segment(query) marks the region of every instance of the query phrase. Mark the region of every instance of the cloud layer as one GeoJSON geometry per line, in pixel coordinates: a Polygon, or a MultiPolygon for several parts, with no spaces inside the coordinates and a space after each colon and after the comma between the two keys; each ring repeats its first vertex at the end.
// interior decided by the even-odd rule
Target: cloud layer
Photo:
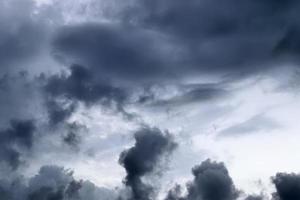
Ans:
{"type": "MultiPolygon", "coordinates": [[[[300,38],[299,12],[300,4],[297,0],[228,0],[223,2],[215,0],[128,0],[101,1],[89,0],[84,1],[32,0],[2,0],[0,5],[0,198],[7,200],[154,200],[158,199],[175,200],[259,200],[263,199],[282,200],[295,200],[300,198],[299,190],[300,184],[299,173],[277,173],[267,181],[273,184],[267,192],[260,186],[261,193],[249,194],[238,187],[225,164],[232,169],[238,154],[242,154],[245,147],[241,145],[237,152],[230,152],[232,140],[242,141],[254,136],[256,143],[264,141],[266,133],[271,133],[265,141],[264,150],[259,154],[278,152],[269,148],[275,138],[294,136],[297,141],[298,123],[293,119],[298,119],[298,102],[300,38]],[[194,164],[190,182],[181,172],[194,164]],[[219,141],[227,148],[217,155],[212,155],[219,141]],[[89,180],[80,180],[85,175],[102,183],[106,187],[101,187],[89,180]],[[119,184],[105,185],[108,179],[114,179],[119,184]],[[164,181],[173,172],[180,172],[172,177],[173,181],[164,181]],[[97,173],[104,168],[114,176],[97,173]],[[66,167],[74,166],[74,172],[66,167]],[[283,137],[283,130],[289,130],[283,137]]],[[[294,146],[293,140],[284,147],[294,146]]],[[[282,153],[280,159],[288,157],[282,153]]],[[[251,152],[258,152],[252,146],[251,152]]]]}

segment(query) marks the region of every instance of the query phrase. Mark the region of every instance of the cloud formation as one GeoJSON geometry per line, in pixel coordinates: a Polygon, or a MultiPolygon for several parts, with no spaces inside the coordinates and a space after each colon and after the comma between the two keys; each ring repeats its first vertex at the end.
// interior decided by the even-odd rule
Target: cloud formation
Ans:
{"type": "Polygon", "coordinates": [[[116,198],[114,191],[98,187],[89,181],[75,180],[73,176],[73,172],[57,166],[42,166],[39,171],[38,174],[30,178],[27,183],[21,178],[16,179],[12,182],[8,182],[4,180],[0,180],[0,192],[2,200],[111,200],[116,198]]]}
{"type": "Polygon", "coordinates": [[[247,134],[256,133],[262,130],[266,130],[271,131],[275,129],[279,129],[280,128],[280,124],[277,122],[271,119],[270,119],[262,114],[261,114],[254,116],[247,120],[247,121],[239,123],[236,123],[235,125],[228,128],[227,128],[220,133],[222,134],[229,135],[233,135],[235,136],[241,134],[247,134]]]}
{"type": "Polygon", "coordinates": [[[117,108],[121,108],[120,107],[126,99],[126,95],[125,91],[108,83],[97,76],[95,76],[94,72],[89,69],[79,65],[72,65],[70,68],[70,74],[68,75],[65,74],[52,76],[47,79],[44,89],[46,95],[47,103],[46,103],[49,115],[50,121],[52,124],[56,124],[71,116],[75,109],[78,102],[81,102],[88,106],[91,105],[101,103],[107,105],[112,105],[115,103],[117,108]]]}
{"type": "Polygon", "coordinates": [[[292,173],[291,174],[285,173],[279,173],[274,177],[272,179],[276,189],[276,193],[273,194],[273,199],[276,200],[287,200],[298,199],[300,198],[300,194],[299,190],[300,186],[300,176],[296,174],[292,173]]]}
{"type": "Polygon", "coordinates": [[[187,192],[186,196],[182,197],[180,195],[180,188],[176,187],[170,191],[166,199],[167,200],[194,200],[198,199],[209,200],[233,200],[238,198],[239,192],[235,187],[231,178],[226,168],[223,163],[212,162],[211,160],[205,160],[200,165],[193,167],[192,172],[194,177],[194,181],[187,183],[187,192]]]}
{"type": "Polygon", "coordinates": [[[184,2],[179,0],[173,1],[168,0],[160,1],[152,1],[144,0],[135,2],[134,6],[130,7],[124,15],[124,19],[129,23],[163,32],[178,39],[183,45],[181,47],[187,50],[187,57],[182,57],[186,60],[185,65],[193,65],[194,71],[218,73],[237,73],[244,72],[250,74],[254,72],[263,71],[271,67],[276,67],[273,62],[278,62],[278,54],[274,55],[274,50],[283,50],[291,55],[294,59],[293,54],[297,52],[297,40],[295,35],[298,25],[297,9],[299,8],[299,2],[291,0],[289,1],[271,1],[267,0],[259,1],[249,1],[237,2],[233,0],[224,2],[214,1],[200,1],[195,0],[184,2]]]}
{"type": "Polygon", "coordinates": [[[1,162],[4,162],[8,164],[11,168],[11,169],[16,170],[21,163],[22,161],[22,152],[30,150],[33,144],[34,138],[35,125],[34,122],[29,120],[25,121],[12,120],[8,129],[0,131],[0,156],[1,162]]]}
{"type": "Polygon", "coordinates": [[[135,145],[131,148],[121,153],[119,162],[125,169],[127,174],[125,180],[126,186],[130,187],[133,196],[129,199],[136,200],[149,200],[154,198],[154,189],[152,185],[144,183],[142,179],[147,174],[154,172],[155,168],[160,161],[167,155],[171,153],[175,148],[177,144],[173,140],[171,136],[168,132],[164,133],[156,128],[149,128],[145,127],[134,134],[135,140],[135,145]]]}
{"type": "MultiPolygon", "coordinates": [[[[176,131],[184,126],[184,122],[197,118],[193,123],[194,132],[202,132],[202,126],[198,122],[197,114],[184,115],[187,107],[196,113],[199,104],[209,106],[220,103],[220,107],[235,111],[236,104],[229,99],[245,88],[242,84],[254,76],[271,76],[273,71],[280,69],[282,74],[299,68],[300,38],[299,14],[300,2],[295,0],[229,0],[225,1],[209,0],[135,0],[127,1],[115,0],[112,4],[116,7],[110,8],[102,1],[65,1],[1,0],[0,6],[0,167],[10,172],[9,177],[0,177],[0,198],[7,200],[109,200],[117,198],[135,200],[157,200],[159,191],[152,178],[167,171],[161,166],[178,145],[170,133],[161,129],[166,124],[176,131]],[[56,156],[66,162],[73,162],[74,156],[69,160],[65,161],[65,154],[69,153],[64,144],[76,149],[81,154],[75,159],[89,163],[90,156],[96,159],[98,154],[105,154],[105,145],[94,156],[90,147],[81,152],[81,144],[88,140],[90,146],[101,146],[96,139],[108,136],[97,130],[92,130],[98,134],[90,136],[88,131],[80,136],[76,133],[77,127],[71,128],[68,120],[81,121],[89,130],[92,120],[85,116],[87,108],[97,116],[98,109],[109,109],[123,114],[137,126],[143,124],[141,129],[134,133],[135,145],[120,153],[119,162],[126,172],[122,187],[124,192],[103,189],[88,181],[76,180],[71,172],[60,167],[50,165],[56,156]],[[179,108],[184,110],[177,115],[188,120],[164,122],[156,128],[145,127],[146,122],[155,126],[155,121],[162,121],[156,113],[179,108]],[[143,109],[155,109],[153,119],[143,118],[143,109]],[[25,178],[27,172],[43,166],[35,177],[25,178]],[[90,12],[100,13],[101,19],[97,18],[79,18],[90,12]],[[76,113],[82,104],[84,112],[76,113]],[[127,116],[139,116],[136,121],[127,116]],[[47,152],[58,151],[55,156],[47,152]],[[283,66],[294,65],[288,69],[283,66]],[[27,158],[32,152],[34,157],[27,158]],[[39,144],[39,148],[35,149],[35,144],[39,144]],[[57,151],[59,145],[64,146],[57,151]],[[65,7],[68,3],[73,6],[65,7]]],[[[193,180],[186,185],[186,193],[181,192],[181,186],[174,187],[167,195],[166,200],[235,200],[239,198],[250,200],[261,200],[268,197],[257,195],[247,195],[237,188],[223,163],[206,160],[192,169],[193,180]]],[[[278,173],[271,179],[275,187],[274,200],[299,200],[299,174],[278,173]]],[[[225,137],[238,133],[268,131],[279,128],[277,123],[262,115],[251,115],[255,117],[235,124],[223,130],[225,137]]],[[[123,132],[116,128],[121,121],[111,120],[106,131],[123,132]]],[[[221,112],[208,108],[203,115],[201,123],[211,115],[216,116],[221,112]]],[[[192,137],[184,136],[179,139],[188,141],[192,137]]],[[[109,144],[117,153],[116,144],[109,144]]],[[[291,85],[297,89],[297,81],[291,85]]]]}

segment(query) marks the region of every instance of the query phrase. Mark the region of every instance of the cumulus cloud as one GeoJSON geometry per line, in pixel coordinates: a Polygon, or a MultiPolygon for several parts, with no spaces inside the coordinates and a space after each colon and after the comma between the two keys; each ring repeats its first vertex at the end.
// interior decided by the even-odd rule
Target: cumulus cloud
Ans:
{"type": "Polygon", "coordinates": [[[131,148],[121,153],[119,162],[125,169],[127,174],[125,180],[126,186],[130,187],[132,192],[132,196],[130,199],[135,200],[139,200],[154,199],[154,189],[152,185],[144,183],[143,182],[142,178],[146,175],[153,172],[159,161],[164,158],[163,156],[172,152],[176,146],[176,144],[169,133],[162,133],[159,129],[155,128],[148,128],[146,127],[135,133],[135,145],[131,148]]]}
{"type": "Polygon", "coordinates": [[[110,200],[116,198],[114,191],[103,188],[97,187],[92,183],[88,181],[78,180],[80,181],[75,180],[73,176],[73,172],[64,168],[56,166],[42,166],[39,171],[38,174],[32,177],[27,181],[26,181],[21,178],[19,178],[11,182],[5,181],[4,180],[0,181],[0,192],[2,200],[110,200]]]}
{"type": "Polygon", "coordinates": [[[300,177],[298,174],[290,173],[292,174],[284,173],[279,173],[274,177],[272,179],[276,189],[276,191],[273,195],[273,199],[276,200],[287,200],[298,199],[300,198],[300,194],[299,190],[300,186],[300,177]]]}
{"type": "Polygon", "coordinates": [[[187,184],[187,193],[185,197],[180,196],[180,188],[177,186],[172,190],[169,193],[166,199],[169,200],[181,199],[192,200],[198,199],[209,200],[233,200],[238,198],[239,192],[235,187],[231,178],[226,168],[223,163],[219,163],[210,161],[211,160],[207,160],[202,162],[199,166],[195,166],[192,170],[193,175],[195,179],[187,184]]]}

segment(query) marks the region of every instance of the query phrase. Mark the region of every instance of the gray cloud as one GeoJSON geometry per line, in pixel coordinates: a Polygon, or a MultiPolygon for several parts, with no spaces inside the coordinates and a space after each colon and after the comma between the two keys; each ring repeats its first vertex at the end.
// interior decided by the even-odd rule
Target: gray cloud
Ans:
{"type": "Polygon", "coordinates": [[[113,99],[117,99],[118,102],[122,102],[125,96],[119,88],[115,88],[105,82],[98,79],[100,77],[94,77],[93,73],[90,70],[78,65],[73,65],[70,67],[71,73],[69,76],[56,76],[50,77],[47,84],[45,88],[46,92],[55,97],[65,97],[68,99],[75,99],[80,100],[88,104],[92,102],[98,101],[100,99],[108,98],[108,100],[113,99]]]}
{"type": "MultiPolygon", "coordinates": [[[[123,12],[118,12],[119,20],[109,23],[84,23],[66,26],[57,31],[53,41],[52,51],[56,58],[64,63],[77,63],[85,67],[86,71],[93,75],[93,79],[104,80],[105,84],[89,80],[84,82],[92,87],[91,93],[79,89],[84,87],[76,85],[80,80],[69,81],[70,86],[78,89],[75,96],[84,101],[89,101],[93,99],[99,99],[99,93],[93,90],[100,85],[114,88],[120,86],[129,93],[135,91],[137,87],[145,88],[150,85],[168,83],[181,84],[183,80],[191,76],[204,75],[211,75],[220,77],[229,81],[239,80],[252,75],[268,71],[284,64],[293,62],[298,59],[293,49],[297,48],[296,34],[291,34],[290,29],[296,29],[298,23],[296,10],[299,6],[298,2],[293,0],[272,2],[267,0],[238,2],[232,0],[220,3],[216,1],[199,1],[194,0],[187,2],[166,0],[162,1],[156,1],[141,0],[127,6],[122,6],[123,12]],[[283,54],[290,54],[286,58],[283,54]]],[[[221,98],[226,91],[221,84],[212,88],[201,88],[181,94],[167,102],[157,102],[164,104],[188,104],[192,102],[221,98]]],[[[146,101],[148,96],[142,96],[137,103],[146,101]]],[[[68,115],[68,110],[64,112],[58,112],[59,116],[68,115]]]]}
{"type": "Polygon", "coordinates": [[[194,176],[194,182],[189,185],[188,188],[189,193],[187,199],[196,199],[200,197],[204,199],[213,200],[222,200],[220,199],[229,200],[236,199],[238,192],[233,184],[233,182],[229,175],[227,170],[223,163],[210,162],[212,161],[208,160],[202,162],[201,165],[194,167],[192,171],[194,176]]]}
{"type": "MultiPolygon", "coordinates": [[[[211,101],[220,99],[224,99],[229,96],[231,92],[227,91],[229,90],[224,89],[224,85],[218,84],[195,84],[197,85],[190,84],[192,85],[187,85],[179,86],[180,90],[179,94],[172,97],[168,99],[163,100],[159,100],[156,96],[156,99],[152,93],[148,94],[148,101],[150,101],[150,105],[155,106],[163,106],[161,107],[170,106],[175,106],[173,107],[188,105],[192,103],[203,102],[211,101]]],[[[144,99],[144,102],[147,102],[147,99],[144,99]]]]}
{"type": "Polygon", "coordinates": [[[80,142],[80,139],[78,135],[72,131],[70,131],[63,139],[64,142],[72,147],[73,147],[77,148],[80,142]]]}
{"type": "Polygon", "coordinates": [[[7,74],[2,76],[0,75],[0,108],[1,112],[0,115],[0,127],[6,126],[11,119],[33,119],[42,118],[41,114],[43,109],[42,107],[42,103],[39,92],[39,81],[34,79],[29,76],[28,72],[24,71],[16,74],[7,74]]]}
{"type": "Polygon", "coordinates": [[[60,99],[55,99],[55,97],[51,96],[49,97],[47,97],[46,104],[45,103],[48,112],[48,116],[50,124],[52,125],[56,125],[63,122],[70,117],[75,110],[77,105],[76,102],[60,101],[58,100],[60,99]]]}
{"type": "Polygon", "coordinates": [[[108,200],[117,199],[114,191],[103,188],[97,187],[92,183],[88,181],[79,181],[75,180],[73,176],[73,172],[57,166],[44,166],[40,168],[40,169],[38,174],[32,177],[28,180],[28,184],[21,178],[9,182],[2,180],[0,182],[0,192],[2,200],[108,200]]]}
{"type": "Polygon", "coordinates": [[[134,25],[160,31],[178,38],[183,44],[183,48],[187,49],[187,57],[181,56],[186,60],[184,64],[194,66],[194,71],[220,73],[237,73],[242,72],[251,74],[253,72],[262,71],[274,66],[274,62],[278,62],[277,56],[274,55],[274,49],[289,49],[294,52],[298,43],[297,42],[296,34],[291,33],[298,25],[298,17],[297,10],[299,7],[299,2],[293,0],[287,1],[276,1],[262,0],[237,2],[233,0],[224,2],[214,1],[198,1],[194,0],[185,2],[179,0],[173,1],[168,0],[160,1],[152,1],[144,0],[142,1],[136,1],[134,6],[130,7],[124,15],[125,21],[134,25]]]}
{"type": "Polygon", "coordinates": [[[115,87],[106,81],[101,79],[93,73],[93,71],[89,69],[79,65],[72,65],[70,68],[70,75],[63,74],[61,75],[55,75],[48,78],[44,89],[46,95],[47,101],[47,106],[49,114],[50,121],[52,124],[56,124],[62,122],[72,114],[76,108],[76,103],[79,101],[84,103],[89,106],[97,103],[101,103],[106,105],[110,105],[116,103],[118,109],[125,100],[127,96],[125,90],[120,89],[122,88],[115,87]]]}
{"type": "Polygon", "coordinates": [[[198,199],[209,200],[233,200],[238,198],[239,192],[235,187],[231,178],[226,168],[223,163],[219,163],[210,161],[211,160],[207,160],[203,162],[198,166],[196,166],[191,170],[194,176],[194,180],[187,184],[187,193],[185,197],[181,197],[180,190],[177,185],[173,190],[172,189],[169,193],[166,199],[169,200],[194,200],[198,199]]]}
{"type": "Polygon", "coordinates": [[[12,120],[9,128],[5,130],[0,131],[0,158],[2,162],[6,162],[11,168],[11,169],[16,170],[21,163],[21,158],[22,152],[27,151],[32,148],[34,137],[35,126],[34,122],[29,120],[25,121],[12,120]]]}
{"type": "Polygon", "coordinates": [[[291,174],[285,173],[279,173],[274,177],[273,176],[272,180],[274,184],[276,189],[276,191],[273,195],[273,199],[276,200],[290,200],[299,199],[300,197],[300,176],[296,174],[292,173],[291,174]]]}
{"type": "Polygon", "coordinates": [[[108,79],[115,78],[115,81],[122,81],[134,78],[137,80],[142,80],[148,77],[167,75],[168,72],[163,69],[171,64],[170,63],[172,59],[170,56],[166,59],[165,51],[169,49],[171,44],[168,39],[157,33],[145,30],[139,28],[123,26],[122,24],[113,25],[99,24],[93,23],[95,24],[86,24],[75,26],[67,26],[62,28],[57,34],[53,42],[53,51],[55,55],[61,59],[87,66],[100,78],[108,79]]]}
{"type": "Polygon", "coordinates": [[[132,192],[132,197],[129,199],[136,200],[145,200],[154,198],[153,195],[153,186],[142,182],[142,178],[146,175],[153,172],[160,160],[164,158],[162,157],[172,152],[176,146],[176,144],[169,133],[162,133],[159,129],[155,128],[148,128],[146,127],[135,133],[135,145],[131,148],[121,153],[119,162],[125,169],[127,173],[125,180],[126,186],[130,187],[132,192]]]}
{"type": "Polygon", "coordinates": [[[244,122],[234,125],[222,131],[221,132],[220,134],[224,136],[235,135],[235,136],[239,134],[247,134],[256,132],[261,131],[268,131],[280,128],[281,127],[279,123],[267,117],[262,114],[260,114],[252,117],[244,122]]]}
{"type": "MultiPolygon", "coordinates": [[[[116,107],[117,110],[127,114],[123,105],[132,103],[130,99],[137,89],[147,90],[150,86],[168,84],[180,87],[179,94],[163,101],[150,92],[143,96],[139,96],[133,103],[151,103],[162,106],[175,106],[226,98],[231,92],[222,80],[233,81],[238,80],[273,69],[287,63],[298,63],[300,48],[299,35],[299,2],[295,0],[250,0],[240,1],[230,0],[223,2],[212,0],[197,1],[165,0],[140,0],[129,6],[122,4],[122,12],[118,8],[117,22],[99,23],[82,23],[65,25],[58,28],[57,23],[50,32],[48,25],[56,20],[42,9],[37,8],[34,2],[29,0],[0,1],[0,120],[1,128],[7,127],[0,132],[0,160],[11,167],[15,171],[23,161],[23,155],[32,149],[35,141],[35,121],[23,120],[32,117],[39,118],[43,109],[47,109],[51,126],[66,122],[76,109],[79,103],[89,106],[99,103],[105,107],[116,107]],[[66,72],[47,75],[47,69],[42,70],[44,74],[33,80],[28,80],[26,73],[33,74],[32,61],[43,52],[52,52],[52,58],[59,64],[67,65],[66,72]],[[182,89],[185,80],[192,76],[198,78],[198,75],[212,75],[220,79],[218,84],[204,84],[182,89]],[[17,71],[24,67],[28,70],[12,78],[10,73],[17,71]],[[53,39],[50,47],[45,45],[50,34],[53,39]],[[46,108],[39,108],[42,100],[46,108]],[[17,117],[22,120],[10,121],[17,117]]],[[[6,200],[81,200],[112,199],[116,197],[110,190],[100,189],[90,182],[75,180],[70,172],[54,166],[43,166],[38,175],[29,179],[28,185],[20,180],[0,180],[0,196],[6,200]]],[[[155,186],[144,180],[157,169],[160,162],[173,151],[176,145],[169,133],[165,133],[155,128],[145,127],[135,134],[135,145],[122,153],[119,162],[126,169],[125,185],[133,192],[129,199],[140,200],[155,199],[155,186]]],[[[187,195],[181,196],[180,187],[176,187],[169,192],[167,199],[194,200],[235,200],[239,194],[224,164],[208,160],[192,169],[194,178],[187,186],[187,195]]],[[[272,198],[282,200],[299,199],[299,176],[294,174],[277,174],[273,179],[276,191],[272,198]]],[[[277,128],[278,124],[260,114],[240,124],[227,128],[222,133],[237,134],[277,128]]],[[[67,134],[62,138],[63,142],[76,148],[80,140],[74,131],[67,130],[67,134]]],[[[246,200],[261,199],[261,196],[247,196],[246,200]]],[[[57,130],[51,129],[53,133],[57,130]]]]}
{"type": "Polygon", "coordinates": [[[7,1],[5,0],[0,2],[0,22],[1,26],[0,35],[0,75],[2,75],[6,72],[13,71],[17,71],[28,67],[25,65],[34,59],[37,58],[42,48],[45,48],[45,45],[48,32],[47,29],[47,24],[45,18],[38,14],[34,12],[36,7],[34,2],[30,0],[26,0],[22,1],[18,0],[7,1]]]}
{"type": "Polygon", "coordinates": [[[298,36],[300,32],[299,29],[300,27],[289,27],[289,28],[286,32],[286,33],[278,43],[275,48],[274,51],[274,53],[279,54],[281,54],[289,56],[295,56],[299,55],[300,51],[300,41],[298,36]]]}

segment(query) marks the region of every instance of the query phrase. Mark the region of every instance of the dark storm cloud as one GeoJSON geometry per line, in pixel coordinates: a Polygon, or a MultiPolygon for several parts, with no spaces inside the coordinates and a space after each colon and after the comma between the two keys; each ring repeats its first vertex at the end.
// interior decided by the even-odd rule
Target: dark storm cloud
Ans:
{"type": "MultiPolygon", "coordinates": [[[[283,64],[297,60],[297,39],[299,2],[292,0],[285,1],[279,0],[274,1],[264,0],[248,0],[241,2],[234,0],[223,2],[206,0],[202,1],[193,0],[189,1],[153,0],[136,1],[118,14],[118,23],[84,23],[77,25],[62,27],[56,34],[53,41],[52,50],[54,57],[64,63],[77,63],[83,65],[95,78],[109,82],[107,86],[121,85],[131,87],[131,91],[136,87],[146,87],[154,83],[160,83],[171,82],[179,85],[182,80],[190,76],[205,75],[209,74],[219,76],[223,79],[240,79],[260,72],[278,67],[283,64]],[[291,55],[283,58],[283,53],[291,55]]],[[[205,99],[220,98],[223,89],[220,84],[219,88],[209,88],[192,91],[174,99],[175,103],[188,103],[205,99]]],[[[79,84],[78,88],[84,88],[84,90],[72,91],[73,95],[85,101],[93,102],[93,99],[99,99],[99,93],[94,91],[91,93],[79,84]]],[[[140,98],[140,103],[149,100],[146,96],[140,98]]],[[[89,81],[91,88],[95,85],[95,81],[89,81]]],[[[76,83],[82,80],[75,80],[71,84],[75,87],[76,83]]]]}
{"type": "Polygon", "coordinates": [[[192,170],[194,176],[194,180],[187,185],[187,193],[185,197],[180,197],[180,192],[178,186],[173,189],[168,195],[166,199],[169,200],[195,200],[199,199],[208,200],[233,200],[238,198],[239,192],[235,187],[233,182],[226,168],[223,163],[219,163],[210,161],[211,160],[207,160],[203,162],[199,166],[195,166],[192,170]]]}
{"type": "MultiPolygon", "coordinates": [[[[177,185],[168,192],[166,197],[165,200],[186,200],[187,198],[186,196],[182,196],[182,188],[178,185],[177,185]]],[[[262,200],[267,199],[264,196],[260,195],[249,195],[244,198],[240,198],[238,199],[249,200],[262,200]]],[[[194,198],[191,199],[199,199],[204,200],[208,200],[211,198],[206,198],[198,196],[194,198]]],[[[236,197],[233,199],[237,199],[238,195],[238,191],[236,194],[236,197]]],[[[223,199],[222,197],[219,199],[223,199]]]]}
{"type": "Polygon", "coordinates": [[[110,200],[115,199],[114,192],[106,189],[97,187],[90,182],[86,181],[79,181],[75,180],[73,176],[73,172],[57,166],[44,166],[40,168],[40,169],[38,174],[32,177],[27,181],[22,180],[22,178],[19,178],[10,182],[0,180],[0,192],[2,200],[101,200],[110,200]]]}
{"type": "MultiPolygon", "coordinates": [[[[299,17],[300,2],[295,0],[248,0],[242,1],[234,0],[220,1],[214,0],[190,1],[174,0],[139,0],[132,6],[124,6],[124,12],[119,12],[119,23],[88,23],[64,26],[58,30],[54,27],[55,33],[51,49],[54,57],[58,62],[66,64],[75,63],[68,68],[69,72],[45,76],[41,82],[36,79],[36,84],[44,83],[42,87],[51,125],[55,125],[68,119],[76,109],[79,102],[88,106],[100,103],[106,106],[115,105],[119,111],[125,112],[122,107],[136,88],[145,88],[154,84],[170,84],[179,85],[192,75],[197,78],[197,75],[235,75],[240,78],[266,70],[285,62],[299,61],[300,45],[298,36],[300,32],[299,17]]],[[[23,71],[17,79],[3,75],[37,57],[42,50],[48,51],[48,47],[43,46],[47,31],[44,25],[36,15],[34,1],[5,0],[0,2],[0,121],[9,120],[14,116],[26,117],[24,108],[36,113],[35,91],[39,88],[26,83],[23,71]]],[[[89,182],[75,180],[71,172],[55,166],[43,166],[37,175],[24,182],[15,180],[10,183],[0,179],[0,198],[7,200],[81,200],[116,199],[110,191],[102,190],[89,182]]],[[[146,127],[135,133],[135,145],[121,153],[119,162],[126,170],[125,184],[132,192],[131,200],[148,200],[155,199],[155,187],[144,180],[156,171],[161,161],[174,150],[176,144],[170,135],[155,128],[146,127]]],[[[194,167],[192,171],[194,178],[187,186],[187,194],[182,197],[179,185],[170,191],[166,199],[171,200],[236,200],[239,194],[224,164],[206,160],[201,165],[194,167]]],[[[22,154],[31,150],[34,143],[35,125],[33,121],[11,121],[10,127],[0,132],[0,160],[16,170],[22,161],[22,154]]],[[[157,100],[155,95],[151,94],[140,97],[138,103],[150,101],[163,105],[181,105],[197,102],[224,98],[230,92],[221,84],[212,85],[206,84],[181,91],[176,97],[161,102],[157,100]]],[[[293,174],[277,174],[273,179],[276,189],[273,197],[277,200],[300,199],[299,175],[293,174]]],[[[233,133],[251,132],[276,126],[263,117],[257,117],[224,131],[233,133]]],[[[62,139],[67,145],[77,146],[80,139],[75,132],[71,131],[62,139]]],[[[247,196],[246,200],[261,200],[260,196],[247,196]]],[[[53,18],[46,19],[53,24],[53,18]]]]}
{"type": "Polygon", "coordinates": [[[274,177],[273,176],[272,180],[275,186],[276,191],[273,195],[273,199],[276,200],[291,200],[300,199],[300,176],[297,174],[292,173],[292,174],[283,173],[279,173],[274,177]]]}
{"type": "Polygon", "coordinates": [[[153,186],[142,182],[142,177],[153,172],[163,157],[172,152],[177,145],[173,140],[170,134],[161,132],[158,128],[150,128],[146,127],[142,129],[135,133],[135,145],[131,148],[121,153],[119,162],[125,168],[127,175],[125,181],[126,186],[131,187],[132,197],[129,199],[136,200],[148,200],[153,198],[153,186]]]}
{"type": "Polygon", "coordinates": [[[231,178],[226,168],[223,163],[219,163],[210,161],[211,160],[207,160],[203,162],[202,161],[201,165],[197,166],[192,169],[192,172],[194,176],[194,181],[188,185],[188,192],[187,199],[192,200],[201,198],[208,200],[232,200],[237,198],[238,192],[235,187],[231,178]]]}
{"type": "Polygon", "coordinates": [[[171,0],[155,1],[143,0],[138,1],[125,12],[123,21],[137,26],[162,32],[178,39],[183,44],[181,48],[186,49],[187,54],[180,55],[182,59],[181,66],[185,65],[185,71],[188,65],[193,66],[195,71],[204,71],[216,73],[250,73],[264,70],[277,65],[278,56],[282,54],[274,54],[274,49],[283,49],[297,53],[298,45],[297,31],[299,26],[299,14],[297,11],[300,6],[299,2],[294,0],[285,1],[281,0],[272,1],[268,0],[250,0],[242,1],[230,0],[225,2],[205,0],[201,1],[193,0],[189,1],[171,0]]]}
{"type": "Polygon", "coordinates": [[[274,50],[274,53],[279,54],[290,55],[292,56],[299,55],[300,51],[300,41],[299,37],[300,31],[300,27],[290,27],[286,32],[286,33],[284,36],[278,43],[274,50]]]}
{"type": "Polygon", "coordinates": [[[58,33],[53,42],[53,53],[62,60],[66,60],[70,62],[75,62],[91,68],[92,72],[97,74],[101,78],[110,78],[112,77],[120,79],[119,81],[130,78],[142,80],[147,77],[157,76],[162,73],[167,73],[163,68],[168,66],[172,57],[170,56],[166,60],[164,51],[171,45],[168,39],[157,33],[133,27],[128,27],[121,24],[116,25],[98,24],[82,24],[84,25],[70,26],[63,27],[58,33]]]}
{"type": "MultiPolygon", "coordinates": [[[[297,47],[296,37],[297,33],[291,33],[290,29],[297,30],[298,23],[296,10],[300,6],[299,2],[291,0],[287,1],[251,0],[240,2],[230,0],[225,2],[192,0],[187,2],[178,0],[173,1],[169,0],[157,1],[142,0],[136,1],[118,14],[118,23],[84,23],[76,25],[64,26],[57,32],[53,40],[52,51],[55,58],[64,63],[77,63],[84,66],[86,71],[97,79],[103,80],[112,88],[116,85],[128,86],[132,91],[137,87],[146,87],[154,83],[158,84],[168,82],[179,84],[186,78],[193,76],[210,74],[219,76],[223,79],[228,79],[232,77],[240,79],[259,72],[277,67],[284,62],[294,61],[296,59],[281,59],[282,52],[296,51],[297,47]]],[[[171,100],[171,104],[181,104],[223,97],[223,88],[221,84],[215,88],[203,88],[185,93],[171,100]]],[[[81,80],[75,79],[68,83],[74,88],[80,88],[68,93],[82,100],[93,103],[95,99],[99,99],[100,94],[93,89],[100,84],[93,81],[85,81],[91,88],[92,93],[80,84],[76,86],[81,80]]],[[[150,101],[153,96],[142,96],[138,102],[150,101]]],[[[69,114],[68,110],[57,112],[61,118],[69,114]]],[[[85,74],[82,70],[80,73],[85,74]]]]}
{"type": "MultiPolygon", "coordinates": [[[[296,8],[294,7],[300,4],[294,0],[277,0],[273,1],[267,0],[248,0],[241,2],[231,0],[224,2],[220,2],[216,0],[208,1],[209,0],[200,1],[194,0],[186,2],[178,0],[165,0],[161,1],[157,0],[152,1],[148,0],[144,0],[140,1],[136,1],[134,6],[128,11],[136,11],[128,14],[126,20],[135,20],[134,22],[157,28],[166,30],[185,38],[201,38],[204,36],[212,36],[225,35],[247,31],[251,33],[259,31],[264,31],[271,28],[281,28],[287,17],[292,17],[296,8]],[[264,27],[267,22],[271,22],[268,27],[264,27]],[[255,30],[259,27],[264,28],[263,30],[255,30]],[[251,20],[252,16],[257,16],[257,18],[251,20]]],[[[297,19],[293,19],[295,23],[297,19]]]]}
{"type": "Polygon", "coordinates": [[[99,77],[95,77],[92,71],[89,69],[79,65],[72,65],[70,68],[70,76],[64,75],[58,76],[54,76],[49,79],[47,84],[45,88],[46,92],[55,97],[64,97],[68,99],[75,99],[84,102],[88,104],[98,101],[99,99],[103,99],[107,98],[107,100],[116,99],[118,103],[124,101],[126,95],[122,93],[123,91],[119,89],[112,86],[104,80],[102,81],[99,77]]]}
{"type": "Polygon", "coordinates": [[[102,79],[90,69],[79,65],[72,65],[70,68],[70,74],[68,75],[64,73],[60,75],[55,75],[48,78],[46,84],[44,88],[46,95],[47,101],[46,105],[48,109],[49,116],[51,124],[56,124],[63,121],[69,117],[70,117],[76,108],[76,102],[82,102],[87,105],[92,105],[96,103],[102,103],[106,105],[116,104],[117,108],[121,107],[120,105],[125,101],[127,96],[126,91],[109,83],[109,81],[102,79]]]}
{"type": "Polygon", "coordinates": [[[226,168],[223,163],[219,163],[210,161],[211,160],[207,160],[203,162],[199,166],[195,166],[192,170],[194,176],[194,180],[187,184],[187,193],[185,196],[181,196],[181,187],[177,186],[170,190],[165,200],[194,200],[198,199],[205,200],[232,200],[237,199],[240,192],[236,189],[232,180],[226,168]]]}
{"type": "Polygon", "coordinates": [[[29,120],[25,121],[12,120],[8,129],[0,131],[0,158],[2,162],[6,162],[13,170],[17,169],[21,162],[21,156],[24,151],[30,150],[33,144],[34,136],[35,126],[34,122],[29,120]]]}

